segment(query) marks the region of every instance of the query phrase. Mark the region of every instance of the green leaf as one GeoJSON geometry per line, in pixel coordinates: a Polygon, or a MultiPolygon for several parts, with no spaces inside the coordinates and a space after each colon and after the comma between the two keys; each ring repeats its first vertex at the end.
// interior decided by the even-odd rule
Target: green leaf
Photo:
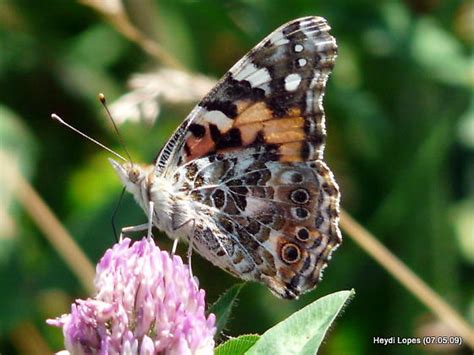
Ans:
{"type": "Polygon", "coordinates": [[[229,319],[232,309],[241,290],[245,284],[244,283],[240,283],[233,286],[226,291],[209,309],[209,313],[214,313],[217,319],[216,324],[216,334],[219,334],[223,330],[229,319]]]}
{"type": "Polygon", "coordinates": [[[215,355],[236,355],[243,354],[256,343],[260,336],[256,334],[250,334],[248,335],[242,335],[236,338],[233,338],[222,344],[217,347],[214,352],[215,355]]]}
{"type": "Polygon", "coordinates": [[[283,354],[287,355],[294,354],[303,354],[314,355],[317,351],[329,328],[346,303],[352,298],[355,292],[353,290],[337,292],[324,297],[312,303],[265,332],[255,344],[246,354],[250,355],[263,354],[269,354],[276,355],[283,354]]]}

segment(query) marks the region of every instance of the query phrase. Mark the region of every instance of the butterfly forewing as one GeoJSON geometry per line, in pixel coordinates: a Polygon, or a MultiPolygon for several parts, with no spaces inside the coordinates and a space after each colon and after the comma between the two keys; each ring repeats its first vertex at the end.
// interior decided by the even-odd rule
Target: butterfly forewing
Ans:
{"type": "Polygon", "coordinates": [[[325,86],[336,57],[337,49],[335,40],[328,32],[330,28],[325,19],[318,17],[308,17],[292,21],[280,27],[263,40],[227,72],[212,91],[200,102],[178,129],[157,158],[157,168],[160,172],[167,166],[177,166],[192,160],[219,152],[238,150],[244,147],[266,145],[280,161],[302,161],[320,159],[324,150],[325,132],[324,112],[322,102],[325,86]]]}

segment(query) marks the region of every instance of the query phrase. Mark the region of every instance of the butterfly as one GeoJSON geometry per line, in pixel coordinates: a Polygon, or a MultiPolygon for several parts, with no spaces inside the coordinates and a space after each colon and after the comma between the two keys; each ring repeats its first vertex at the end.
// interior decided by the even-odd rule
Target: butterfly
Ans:
{"type": "Polygon", "coordinates": [[[130,162],[120,163],[110,159],[126,190],[130,192],[149,217],[149,229],[152,223],[174,240],[186,240],[201,256],[238,278],[264,283],[276,296],[292,299],[316,287],[333,251],[341,244],[342,239],[338,224],[340,193],[332,172],[323,159],[326,134],[323,98],[327,81],[337,57],[337,45],[326,19],[319,17],[303,17],[284,24],[264,39],[230,69],[210,92],[195,107],[174,133],[158,154],[153,164],[141,165],[130,162]]]}

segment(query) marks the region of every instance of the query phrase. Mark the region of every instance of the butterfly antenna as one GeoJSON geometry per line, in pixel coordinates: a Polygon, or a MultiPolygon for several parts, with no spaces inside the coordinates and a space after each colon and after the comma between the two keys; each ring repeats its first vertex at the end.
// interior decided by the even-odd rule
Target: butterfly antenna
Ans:
{"type": "Polygon", "coordinates": [[[128,158],[130,162],[133,166],[133,161],[127,149],[122,137],[114,120],[109,110],[107,105],[105,96],[103,93],[99,93],[98,97],[106,112],[109,119],[112,123],[115,131],[119,139],[120,143],[124,149],[128,158]]]}
{"type": "Polygon", "coordinates": [[[57,121],[68,128],[72,130],[80,135],[96,144],[122,160],[127,161],[124,157],[114,151],[103,144],[92,138],[74,127],[67,123],[60,117],[56,114],[52,113],[51,118],[57,121]]]}

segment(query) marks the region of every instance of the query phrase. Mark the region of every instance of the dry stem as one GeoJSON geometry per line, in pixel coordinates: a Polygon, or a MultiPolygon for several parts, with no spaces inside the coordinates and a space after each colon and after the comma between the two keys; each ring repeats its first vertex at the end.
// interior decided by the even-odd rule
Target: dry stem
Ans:
{"type": "Polygon", "coordinates": [[[83,4],[92,8],[102,15],[117,31],[131,41],[135,43],[147,53],[159,61],[166,66],[184,71],[186,71],[185,66],[180,63],[176,58],[171,55],[156,42],[148,37],[131,23],[127,14],[123,10],[121,6],[119,6],[113,9],[109,8],[100,0],[78,0],[83,4]]]}
{"type": "Polygon", "coordinates": [[[86,291],[91,294],[94,292],[93,283],[95,270],[92,264],[70,235],[31,185],[21,175],[17,170],[13,177],[16,183],[16,194],[21,204],[49,241],[58,252],[65,262],[77,277],[86,291]]]}
{"type": "Polygon", "coordinates": [[[10,338],[13,344],[20,354],[31,354],[42,355],[51,354],[52,352],[48,345],[36,327],[32,323],[28,321],[24,321],[15,327],[10,333],[10,338]]]}

